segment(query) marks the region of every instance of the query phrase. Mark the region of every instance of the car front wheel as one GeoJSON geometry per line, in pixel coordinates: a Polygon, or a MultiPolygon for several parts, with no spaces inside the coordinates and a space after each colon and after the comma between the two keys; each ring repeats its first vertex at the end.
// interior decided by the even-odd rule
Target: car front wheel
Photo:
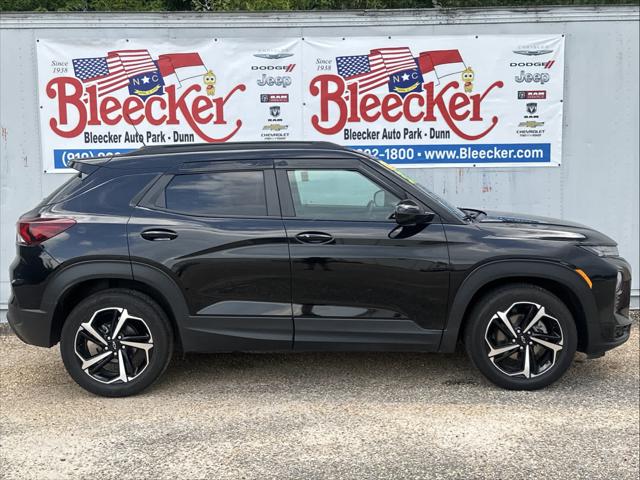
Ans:
{"type": "Polygon", "coordinates": [[[150,298],[134,290],[112,289],[99,292],[80,302],[72,311],[63,325],[61,337],[61,353],[64,364],[69,374],[80,386],[93,393],[104,396],[118,397],[136,394],[151,385],[165,370],[171,357],[173,344],[170,324],[164,311],[150,298]]]}
{"type": "Polygon", "coordinates": [[[464,340],[468,354],[474,364],[490,381],[503,388],[517,390],[533,390],[545,387],[559,379],[569,367],[577,347],[577,332],[573,317],[563,302],[551,293],[537,286],[524,284],[499,288],[484,296],[471,312],[464,340]]]}

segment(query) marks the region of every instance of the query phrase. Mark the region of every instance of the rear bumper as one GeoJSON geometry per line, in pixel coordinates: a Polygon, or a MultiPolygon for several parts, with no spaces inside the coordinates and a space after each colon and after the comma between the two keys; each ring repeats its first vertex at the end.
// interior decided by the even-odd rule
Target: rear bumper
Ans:
{"type": "Polygon", "coordinates": [[[8,323],[16,334],[23,342],[37,346],[46,347],[51,347],[56,343],[51,340],[51,316],[46,312],[41,310],[20,308],[17,303],[15,296],[12,295],[9,301],[7,315],[8,323]]]}
{"type": "Polygon", "coordinates": [[[7,318],[9,324],[18,337],[26,343],[38,346],[49,347],[53,346],[58,341],[52,341],[52,323],[54,306],[46,310],[43,304],[43,295],[51,274],[59,264],[47,253],[41,245],[31,246],[17,245],[18,253],[10,267],[11,293],[8,305],[7,318]]]}

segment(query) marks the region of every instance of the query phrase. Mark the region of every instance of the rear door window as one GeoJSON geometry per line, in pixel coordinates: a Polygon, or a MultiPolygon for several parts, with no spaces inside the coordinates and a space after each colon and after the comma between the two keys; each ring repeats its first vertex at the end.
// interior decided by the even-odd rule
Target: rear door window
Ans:
{"type": "Polygon", "coordinates": [[[219,172],[177,175],[168,183],[165,189],[165,209],[175,212],[200,216],[267,216],[267,205],[263,171],[258,171],[241,171],[219,172]]]}

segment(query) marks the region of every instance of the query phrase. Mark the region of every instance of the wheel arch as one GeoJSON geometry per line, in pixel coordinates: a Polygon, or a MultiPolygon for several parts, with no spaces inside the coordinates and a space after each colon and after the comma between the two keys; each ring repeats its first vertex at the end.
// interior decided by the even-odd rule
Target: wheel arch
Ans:
{"type": "Polygon", "coordinates": [[[439,350],[443,352],[453,352],[464,330],[469,314],[477,302],[490,291],[509,284],[528,283],[544,288],[560,298],[571,312],[578,331],[578,350],[585,348],[592,333],[589,320],[597,317],[597,309],[589,288],[586,283],[570,266],[546,260],[505,260],[488,263],[474,269],[463,281],[450,304],[446,327],[443,334],[439,350]]]}
{"type": "Polygon", "coordinates": [[[129,261],[88,261],[76,263],[63,269],[50,281],[44,294],[42,304],[44,310],[53,312],[51,321],[50,344],[53,345],[59,342],[63,324],[71,310],[83,299],[92,294],[111,288],[129,288],[145,294],[155,301],[166,313],[173,329],[175,345],[179,349],[183,346],[179,320],[187,315],[186,302],[178,286],[173,279],[159,269],[146,265],[133,266],[129,261]]]}

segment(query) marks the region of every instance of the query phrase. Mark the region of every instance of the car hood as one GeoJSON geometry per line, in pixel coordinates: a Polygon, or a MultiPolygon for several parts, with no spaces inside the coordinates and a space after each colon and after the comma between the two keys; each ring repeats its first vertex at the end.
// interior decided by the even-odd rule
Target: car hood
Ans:
{"type": "Polygon", "coordinates": [[[586,244],[617,245],[614,240],[602,233],[582,224],[562,219],[531,215],[496,211],[485,211],[485,215],[479,215],[478,223],[481,228],[491,230],[493,235],[546,240],[567,240],[586,244]]]}

